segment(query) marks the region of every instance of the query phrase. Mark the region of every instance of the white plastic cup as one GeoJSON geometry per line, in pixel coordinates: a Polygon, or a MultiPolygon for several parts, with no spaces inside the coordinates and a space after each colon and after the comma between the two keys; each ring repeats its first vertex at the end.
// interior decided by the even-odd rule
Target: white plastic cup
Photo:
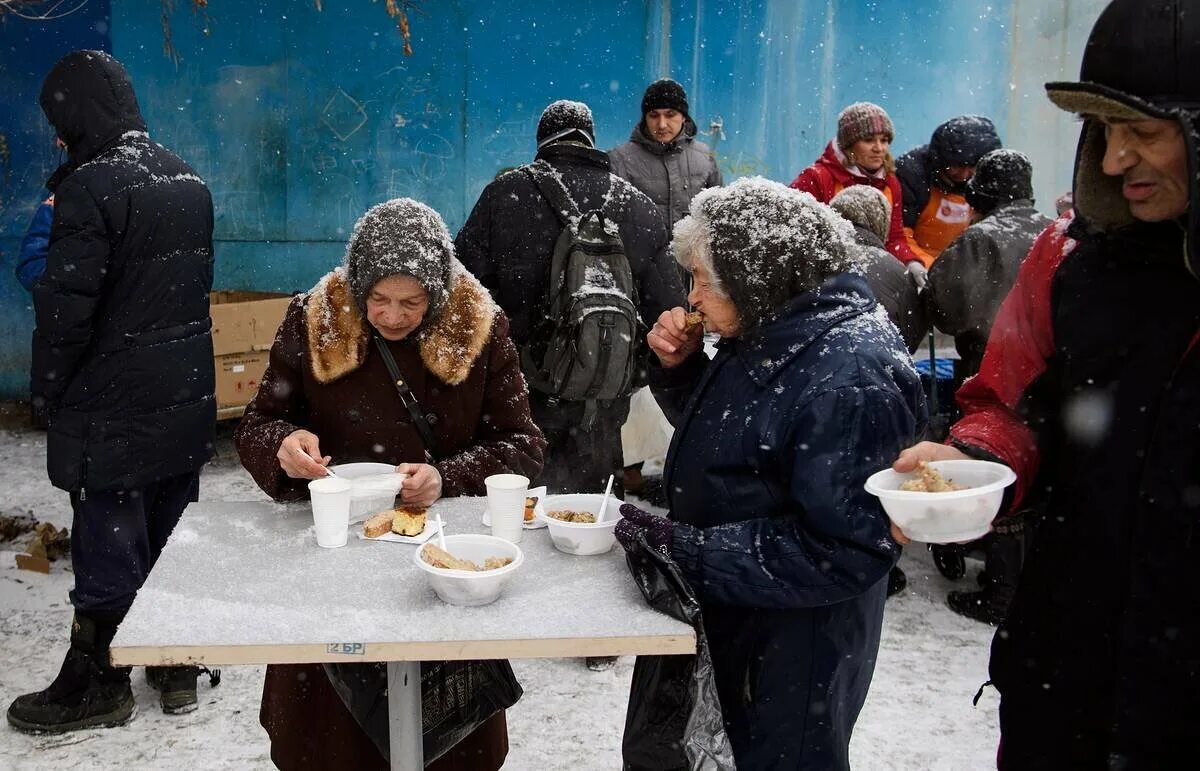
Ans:
{"type": "Polygon", "coordinates": [[[338,478],[325,477],[310,481],[308,485],[314,521],[314,528],[318,545],[327,548],[343,547],[347,541],[351,500],[352,485],[350,481],[338,478]]]}
{"type": "Polygon", "coordinates": [[[497,474],[485,478],[492,535],[516,544],[521,540],[523,529],[525,502],[530,481],[527,477],[516,474],[497,474]]]}

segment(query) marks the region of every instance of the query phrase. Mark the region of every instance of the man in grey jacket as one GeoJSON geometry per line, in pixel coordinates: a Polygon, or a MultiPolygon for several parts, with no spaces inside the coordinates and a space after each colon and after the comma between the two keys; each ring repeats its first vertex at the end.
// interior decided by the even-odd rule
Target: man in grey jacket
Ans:
{"type": "Polygon", "coordinates": [[[641,105],[642,118],[634,128],[629,141],[611,150],[609,156],[613,172],[633,184],[655,202],[669,230],[680,219],[687,215],[692,198],[703,189],[722,185],[722,177],[711,151],[705,144],[695,140],[697,128],[690,116],[686,93],[680,84],[670,79],[660,79],[650,84],[645,91],[641,105]]]}
{"type": "MultiPolygon", "coordinates": [[[[642,117],[633,130],[629,141],[613,149],[608,153],[613,173],[629,182],[652,200],[662,216],[669,235],[675,223],[688,214],[692,198],[703,189],[722,185],[722,177],[711,151],[704,143],[696,141],[696,127],[690,116],[686,93],[678,82],[665,78],[651,83],[644,92],[641,105],[642,117]]],[[[663,436],[661,412],[645,392],[634,395],[630,417],[623,430],[625,437],[641,437],[644,441],[625,440],[626,449],[636,454],[625,458],[624,484],[627,490],[655,503],[664,502],[656,479],[647,484],[640,473],[644,462],[659,455],[650,447],[660,443],[663,455],[670,436],[663,436]]]]}

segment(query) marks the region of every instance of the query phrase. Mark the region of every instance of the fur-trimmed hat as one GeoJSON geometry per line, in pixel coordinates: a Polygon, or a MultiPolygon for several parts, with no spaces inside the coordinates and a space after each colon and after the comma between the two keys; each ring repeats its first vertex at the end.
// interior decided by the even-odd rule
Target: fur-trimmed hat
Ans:
{"type": "Polygon", "coordinates": [[[885,195],[879,190],[869,185],[861,184],[848,186],[833,197],[828,206],[851,223],[865,228],[879,237],[880,241],[886,243],[889,232],[892,214],[892,207],[885,195]]]}
{"type": "Polygon", "coordinates": [[[1113,0],[1097,19],[1084,49],[1079,82],[1047,82],[1047,95],[1056,106],[1085,117],[1076,157],[1073,196],[1074,210],[1090,224],[1108,231],[1135,221],[1122,190],[1123,178],[1104,174],[1102,164],[1107,145],[1104,126],[1096,117],[1130,120],[1160,119],[1178,121],[1187,152],[1190,187],[1186,263],[1192,274],[1200,278],[1200,184],[1196,180],[1200,172],[1200,44],[1200,13],[1190,0],[1113,0]]]}
{"type": "Polygon", "coordinates": [[[647,87],[642,98],[641,109],[643,117],[652,110],[659,109],[671,109],[689,117],[689,106],[686,93],[682,86],[677,82],[669,78],[665,78],[654,81],[647,87]]]}
{"type": "Polygon", "coordinates": [[[988,153],[979,160],[973,176],[967,183],[965,197],[972,208],[985,215],[997,207],[1015,200],[1033,200],[1032,166],[1028,157],[1023,153],[1010,149],[999,149],[988,153]]]}
{"type": "Polygon", "coordinates": [[[582,102],[567,100],[557,100],[546,107],[539,120],[536,136],[537,145],[539,149],[544,146],[559,141],[581,141],[591,148],[595,146],[595,132],[593,115],[589,106],[582,102]]]}
{"type": "Polygon", "coordinates": [[[698,259],[710,269],[719,288],[735,306],[743,332],[773,319],[795,296],[815,290],[830,276],[849,270],[857,264],[853,230],[848,222],[809,195],[761,177],[746,177],[727,186],[705,189],[692,200],[689,215],[675,225],[674,249],[677,260],[698,259]]]}
{"type": "Polygon", "coordinates": [[[373,286],[381,280],[396,275],[414,277],[429,294],[429,308],[422,327],[438,316],[445,302],[450,278],[450,265],[454,252],[452,240],[440,215],[429,206],[409,198],[396,198],[372,207],[358,221],[348,242],[344,262],[351,294],[360,311],[366,312],[366,300],[373,286]]]}
{"type": "Polygon", "coordinates": [[[884,134],[890,144],[894,139],[894,126],[886,111],[881,107],[869,102],[858,102],[845,107],[838,116],[837,125],[837,145],[845,153],[857,142],[877,134],[884,134]]]}

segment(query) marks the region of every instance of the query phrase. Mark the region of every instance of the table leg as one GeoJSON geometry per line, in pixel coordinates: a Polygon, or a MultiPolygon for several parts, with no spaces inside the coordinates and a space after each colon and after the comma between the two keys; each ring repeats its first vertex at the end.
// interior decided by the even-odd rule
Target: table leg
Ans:
{"type": "Polygon", "coordinates": [[[419,771],[423,769],[422,712],[420,678],[420,661],[387,662],[390,753],[390,766],[393,771],[419,771]]]}

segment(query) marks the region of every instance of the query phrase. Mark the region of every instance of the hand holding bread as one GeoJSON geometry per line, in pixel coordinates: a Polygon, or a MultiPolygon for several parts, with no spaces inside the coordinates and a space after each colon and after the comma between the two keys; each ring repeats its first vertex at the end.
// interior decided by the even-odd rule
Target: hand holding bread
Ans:
{"type": "Polygon", "coordinates": [[[647,343],[664,368],[671,368],[681,363],[702,347],[703,341],[703,316],[695,312],[689,313],[681,306],[662,312],[647,336],[647,343]]]}

